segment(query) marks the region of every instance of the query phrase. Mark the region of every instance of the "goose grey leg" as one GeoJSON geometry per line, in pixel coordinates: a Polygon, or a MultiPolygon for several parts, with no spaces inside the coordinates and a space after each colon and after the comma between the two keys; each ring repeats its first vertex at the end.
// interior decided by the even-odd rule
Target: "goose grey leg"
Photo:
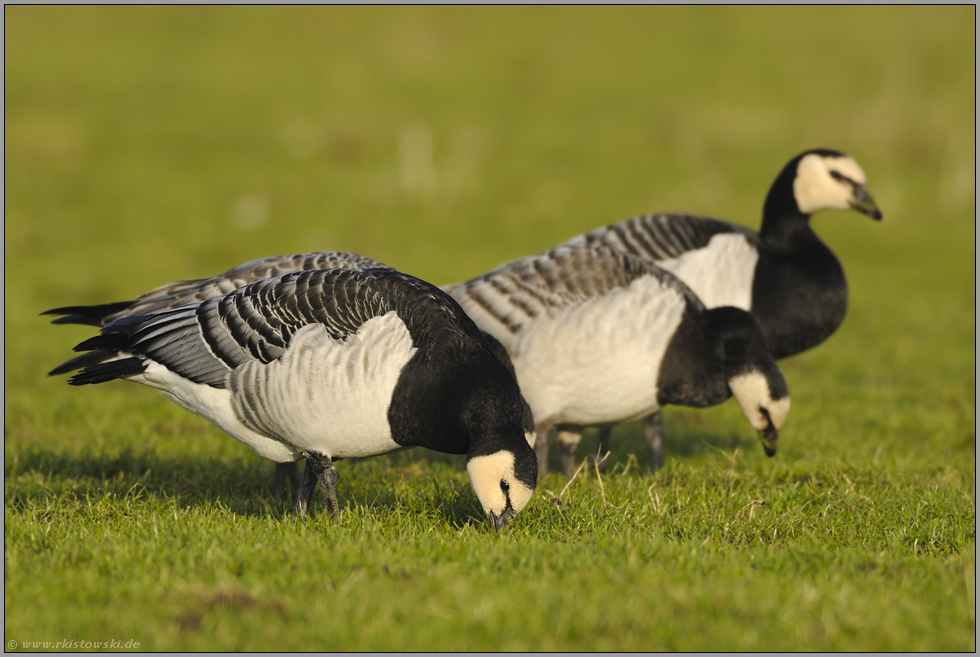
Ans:
{"type": "Polygon", "coordinates": [[[289,463],[279,463],[275,464],[274,478],[272,486],[272,494],[276,497],[284,496],[286,482],[288,482],[294,500],[298,498],[301,482],[298,462],[291,462],[289,463]]]}
{"type": "Polygon", "coordinates": [[[575,466],[577,449],[581,439],[581,432],[564,429],[559,429],[557,433],[557,439],[561,449],[561,466],[563,475],[570,478],[574,472],[575,466]]]}
{"type": "Polygon", "coordinates": [[[644,437],[648,445],[651,457],[651,465],[653,470],[657,470],[663,466],[663,440],[661,428],[662,426],[662,414],[660,410],[642,419],[644,437]]]}
{"type": "Polygon", "coordinates": [[[334,521],[339,518],[339,506],[336,497],[336,485],[338,474],[329,457],[323,456],[327,466],[318,472],[318,479],[326,510],[334,521]]]}
{"type": "Polygon", "coordinates": [[[308,458],[303,477],[302,483],[296,499],[296,514],[302,517],[306,516],[310,499],[315,488],[318,482],[318,477],[314,474],[315,468],[312,459],[308,458]]]}
{"type": "Polygon", "coordinates": [[[339,508],[336,497],[337,472],[329,456],[310,451],[306,454],[307,460],[301,489],[297,501],[297,515],[306,516],[310,499],[315,488],[319,483],[326,510],[335,521],[339,516],[339,508]]]}
{"type": "Polygon", "coordinates": [[[607,456],[610,450],[609,446],[610,442],[612,427],[609,426],[599,427],[598,434],[597,459],[600,464],[600,469],[605,469],[608,465],[608,461],[607,456]]]}
{"type": "Polygon", "coordinates": [[[542,477],[548,473],[548,458],[549,436],[550,431],[537,432],[534,448],[533,448],[537,458],[538,466],[538,478],[542,477]]]}

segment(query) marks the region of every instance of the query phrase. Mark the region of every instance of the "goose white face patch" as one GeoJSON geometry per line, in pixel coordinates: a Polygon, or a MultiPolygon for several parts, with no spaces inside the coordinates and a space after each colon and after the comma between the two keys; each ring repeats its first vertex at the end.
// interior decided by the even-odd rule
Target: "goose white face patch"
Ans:
{"type": "Polygon", "coordinates": [[[789,412],[790,402],[789,395],[776,401],[772,397],[768,382],[763,374],[759,372],[752,372],[731,378],[728,383],[731,391],[746,418],[756,431],[763,431],[768,428],[770,420],[777,431],[782,427],[789,412]],[[768,419],[762,411],[768,412],[768,419]]]}
{"type": "Polygon", "coordinates": [[[515,474],[515,456],[511,451],[503,450],[493,454],[475,457],[468,461],[467,468],[474,490],[485,512],[500,516],[510,507],[515,514],[522,510],[530,500],[534,491],[518,479],[515,474]]]}
{"type": "Polygon", "coordinates": [[[793,184],[794,195],[799,209],[803,214],[810,215],[825,209],[848,209],[854,198],[854,188],[848,181],[836,179],[831,172],[835,172],[860,185],[864,185],[866,180],[863,171],[854,160],[846,156],[837,157],[823,156],[813,153],[803,157],[798,163],[796,177],[793,184]]]}

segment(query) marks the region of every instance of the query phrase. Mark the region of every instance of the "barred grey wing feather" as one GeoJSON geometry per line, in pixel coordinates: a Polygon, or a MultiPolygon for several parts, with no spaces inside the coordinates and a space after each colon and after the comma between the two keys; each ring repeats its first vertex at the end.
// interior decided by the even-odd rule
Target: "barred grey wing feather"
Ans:
{"type": "Polygon", "coordinates": [[[368,269],[375,268],[387,268],[387,265],[355,253],[334,251],[325,251],[312,253],[267,257],[251,261],[235,267],[215,277],[170,282],[141,295],[124,310],[105,316],[104,325],[125,316],[143,315],[225,295],[249,284],[290,273],[307,270],[321,270],[335,268],[368,269]]]}
{"type": "MultiPolygon", "coordinates": [[[[304,271],[255,282],[222,297],[207,300],[152,315],[137,328],[131,341],[131,348],[193,382],[224,388],[228,372],[250,361],[268,363],[282,356],[295,332],[304,326],[314,323],[322,324],[333,338],[341,339],[355,332],[365,321],[388,310],[376,295],[370,295],[364,280],[343,275],[350,270],[304,271]]],[[[110,324],[106,330],[111,332],[114,326],[110,324]]]]}
{"type": "Polygon", "coordinates": [[[344,340],[369,320],[393,310],[406,325],[415,344],[446,354],[467,344],[468,331],[478,330],[454,300],[441,294],[434,286],[389,268],[360,269],[305,270],[255,282],[223,296],[145,315],[124,317],[104,327],[101,334],[82,343],[75,350],[95,350],[111,359],[115,354],[132,355],[122,369],[109,360],[82,358],[70,362],[85,368],[72,382],[79,385],[142,372],[148,359],[193,382],[224,389],[230,385],[230,372],[250,363],[267,363],[282,358],[298,331],[311,324],[321,325],[332,340],[344,340]]]}
{"type": "Polygon", "coordinates": [[[664,285],[678,290],[696,306],[701,304],[690,290],[672,274],[648,261],[610,248],[598,247],[593,248],[561,246],[540,256],[528,257],[505,264],[492,271],[453,288],[452,295],[458,299],[465,299],[480,307],[513,333],[517,333],[529,321],[540,315],[605,295],[617,288],[629,286],[632,281],[644,276],[654,276],[664,285]]]}
{"type": "MultiPolygon", "coordinates": [[[[200,302],[151,316],[137,327],[130,339],[127,350],[160,363],[195,383],[201,383],[218,388],[225,388],[230,366],[214,356],[205,341],[199,317],[200,302]]],[[[104,329],[104,334],[111,335],[116,325],[112,323],[104,329]]],[[[120,329],[125,330],[128,326],[122,325],[120,329]]]]}
{"type": "Polygon", "coordinates": [[[750,244],[758,244],[758,236],[750,229],[710,218],[678,213],[661,213],[644,215],[610,225],[576,237],[566,242],[562,246],[606,247],[653,261],[672,259],[680,256],[687,252],[705,247],[716,234],[737,232],[745,235],[750,244]]]}

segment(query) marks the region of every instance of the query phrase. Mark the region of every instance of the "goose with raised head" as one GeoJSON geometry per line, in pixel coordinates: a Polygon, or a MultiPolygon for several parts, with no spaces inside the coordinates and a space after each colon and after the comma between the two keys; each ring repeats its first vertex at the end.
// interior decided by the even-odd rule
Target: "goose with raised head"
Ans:
{"type": "MultiPolygon", "coordinates": [[[[760,322],[771,355],[778,360],[804,351],[822,343],[842,324],[848,305],[847,282],[839,260],[810,227],[810,217],[819,211],[852,209],[878,220],[883,216],[867,190],[865,174],[855,160],[841,152],[828,149],[813,149],[801,153],[789,161],[775,179],[765,200],[761,227],[758,233],[740,225],[706,217],[675,213],[649,214],[610,225],[568,240],[563,246],[603,246],[648,260],[674,273],[689,286],[707,307],[732,306],[750,311],[760,322]]],[[[655,468],[663,464],[660,412],[643,419],[644,431],[655,468]]],[[[600,428],[600,453],[608,451],[609,428],[600,428]]]]}

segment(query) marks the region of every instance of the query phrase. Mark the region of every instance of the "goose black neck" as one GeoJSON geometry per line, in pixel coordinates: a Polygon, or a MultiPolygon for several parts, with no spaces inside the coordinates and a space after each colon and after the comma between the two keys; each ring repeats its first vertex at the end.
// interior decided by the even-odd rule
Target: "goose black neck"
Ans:
{"type": "Polygon", "coordinates": [[[767,250],[776,253],[790,253],[799,250],[802,245],[812,241],[821,242],[809,225],[809,216],[796,212],[791,214],[776,215],[765,215],[759,235],[767,250]]]}
{"type": "Polygon", "coordinates": [[[483,372],[493,371],[492,376],[486,376],[480,385],[467,390],[462,400],[462,420],[469,437],[467,459],[479,456],[493,454],[502,450],[508,450],[515,453],[528,446],[526,434],[532,432],[534,427],[533,416],[528,405],[521,395],[515,380],[500,363],[487,363],[483,365],[483,372]]]}
{"type": "Polygon", "coordinates": [[[812,230],[806,217],[798,214],[794,217],[784,217],[769,224],[769,231],[760,235],[762,242],[753,282],[751,310],[761,324],[771,353],[776,358],[784,358],[815,346],[831,335],[841,323],[847,311],[847,283],[842,267],[833,253],[812,230]]]}
{"type": "Polygon", "coordinates": [[[724,368],[724,351],[719,332],[707,316],[711,311],[698,310],[688,307],[665,352],[657,377],[658,403],[662,406],[671,404],[695,407],[708,407],[722,402],[730,396],[726,382],[724,368]]]}
{"type": "Polygon", "coordinates": [[[710,332],[720,344],[724,355],[724,375],[726,380],[758,369],[762,365],[770,361],[761,326],[756,318],[750,313],[735,307],[719,307],[710,309],[706,313],[707,326],[710,332]]]}
{"type": "Polygon", "coordinates": [[[403,370],[396,385],[388,412],[389,423],[394,441],[402,446],[421,446],[444,453],[467,454],[470,458],[527,443],[523,433],[533,429],[533,419],[513,376],[494,354],[491,347],[476,334],[464,337],[461,345],[451,346],[444,343],[422,345],[403,370]]]}
{"type": "Polygon", "coordinates": [[[788,248],[797,234],[809,231],[809,216],[801,212],[795,198],[794,184],[801,155],[793,159],[784,167],[771,186],[764,204],[760,237],[769,245],[775,248],[783,247],[788,248]]]}

